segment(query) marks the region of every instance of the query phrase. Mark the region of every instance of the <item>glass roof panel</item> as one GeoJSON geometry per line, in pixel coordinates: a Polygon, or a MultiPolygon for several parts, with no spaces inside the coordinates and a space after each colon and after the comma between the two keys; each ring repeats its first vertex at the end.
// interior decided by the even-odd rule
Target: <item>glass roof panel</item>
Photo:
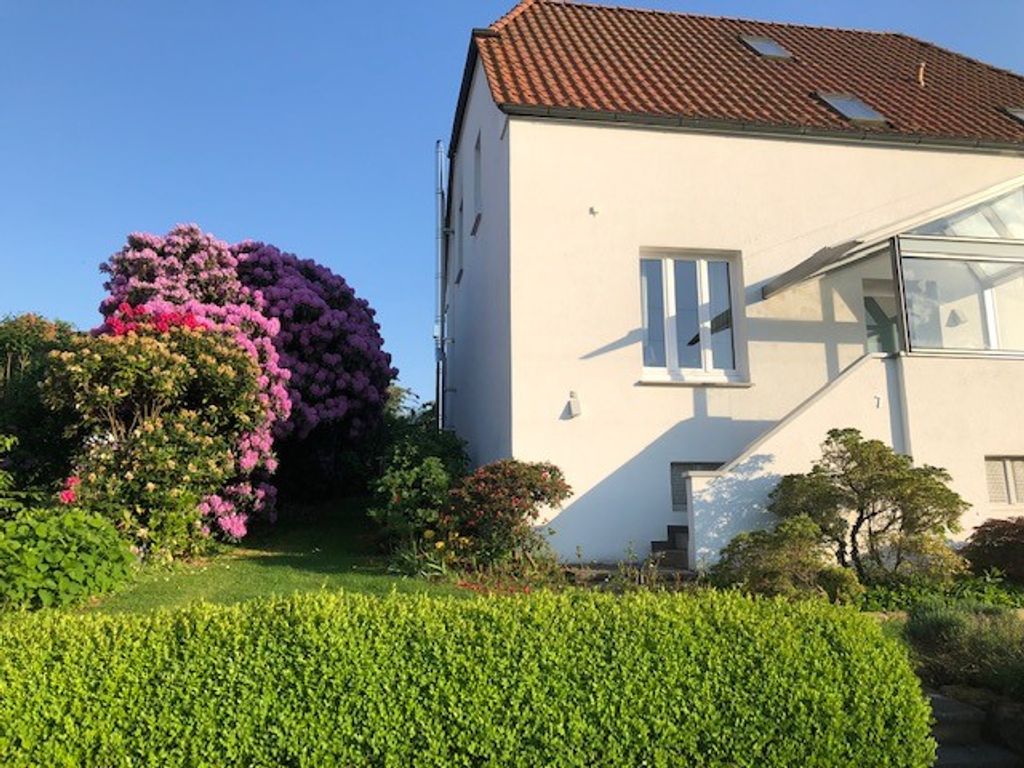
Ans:
{"type": "Polygon", "coordinates": [[[741,35],[739,39],[763,57],[784,59],[791,58],[791,54],[780,44],[768,37],[753,35],[741,35]]]}
{"type": "Polygon", "coordinates": [[[913,235],[952,237],[1024,240],[1024,186],[992,200],[987,201],[921,226],[907,233],[913,235]]]}
{"type": "Polygon", "coordinates": [[[885,123],[887,118],[854,95],[845,94],[822,93],[818,95],[834,109],[848,119],[857,122],[885,123]]]}

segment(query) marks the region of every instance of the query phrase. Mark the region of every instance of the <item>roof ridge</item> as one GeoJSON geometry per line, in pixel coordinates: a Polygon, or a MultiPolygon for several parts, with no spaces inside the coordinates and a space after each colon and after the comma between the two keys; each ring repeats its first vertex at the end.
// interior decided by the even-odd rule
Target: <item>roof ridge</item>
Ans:
{"type": "Polygon", "coordinates": [[[916,42],[932,49],[940,51],[971,62],[998,73],[1009,75],[1019,80],[1024,81],[1024,75],[1013,70],[995,65],[978,58],[932,42],[928,40],[904,33],[900,32],[893,32],[892,35],[916,42]]]}
{"type": "Polygon", "coordinates": [[[604,3],[591,0],[521,0],[516,6],[500,19],[490,26],[493,28],[504,27],[535,3],[544,4],[555,4],[567,7],[576,7],[590,9],[628,12],[641,14],[741,22],[780,27],[789,27],[805,29],[815,29],[876,35],[899,35],[916,40],[920,39],[900,32],[885,30],[877,30],[795,22],[772,21],[747,17],[697,13],[621,5],[617,3],[604,3]]]}

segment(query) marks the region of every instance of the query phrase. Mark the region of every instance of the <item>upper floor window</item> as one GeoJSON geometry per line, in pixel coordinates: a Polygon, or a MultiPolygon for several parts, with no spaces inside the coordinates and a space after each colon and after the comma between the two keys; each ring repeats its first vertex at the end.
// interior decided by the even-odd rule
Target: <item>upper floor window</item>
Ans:
{"type": "Polygon", "coordinates": [[[640,262],[643,345],[643,362],[646,379],[674,381],[728,381],[741,379],[736,340],[735,306],[739,303],[734,259],[718,256],[679,256],[643,257],[640,262]]]}
{"type": "Polygon", "coordinates": [[[474,206],[474,220],[471,234],[476,235],[482,215],[483,200],[482,177],[482,135],[478,132],[474,149],[473,184],[474,206]]]}
{"type": "Polygon", "coordinates": [[[455,233],[455,284],[460,283],[463,274],[465,242],[464,241],[464,202],[460,200],[456,218],[455,233]]]}

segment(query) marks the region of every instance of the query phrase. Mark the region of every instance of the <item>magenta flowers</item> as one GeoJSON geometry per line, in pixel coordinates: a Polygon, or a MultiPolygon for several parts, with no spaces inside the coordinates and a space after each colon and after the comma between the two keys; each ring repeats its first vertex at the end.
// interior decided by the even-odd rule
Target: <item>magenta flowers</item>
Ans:
{"type": "Polygon", "coordinates": [[[292,407],[290,418],[275,424],[275,435],[301,440],[322,423],[341,429],[347,438],[358,438],[380,418],[388,386],[397,374],[383,345],[374,311],[365,300],[358,298],[344,279],[323,266],[261,243],[246,242],[234,247],[241,281],[249,289],[263,297],[266,313],[280,322],[280,332],[274,339],[282,366],[292,374],[287,385],[292,407]]]}

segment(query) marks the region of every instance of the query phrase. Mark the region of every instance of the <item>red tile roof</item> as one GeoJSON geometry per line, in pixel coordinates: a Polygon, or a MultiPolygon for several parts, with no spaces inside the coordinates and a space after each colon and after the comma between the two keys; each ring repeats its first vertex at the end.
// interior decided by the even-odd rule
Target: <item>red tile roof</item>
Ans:
{"type": "Polygon", "coordinates": [[[790,132],[871,135],[876,138],[1007,147],[1024,150],[1024,125],[1004,110],[1024,106],[1024,78],[902,34],[858,31],[640,10],[552,0],[524,0],[488,28],[474,31],[471,55],[479,55],[495,102],[506,112],[646,121],[790,132]],[[851,123],[816,96],[822,93],[853,94],[886,117],[886,125],[851,123]],[[793,57],[780,60],[761,56],[739,40],[741,35],[765,36],[782,45],[793,57]],[[922,63],[924,86],[918,80],[922,63]]]}

